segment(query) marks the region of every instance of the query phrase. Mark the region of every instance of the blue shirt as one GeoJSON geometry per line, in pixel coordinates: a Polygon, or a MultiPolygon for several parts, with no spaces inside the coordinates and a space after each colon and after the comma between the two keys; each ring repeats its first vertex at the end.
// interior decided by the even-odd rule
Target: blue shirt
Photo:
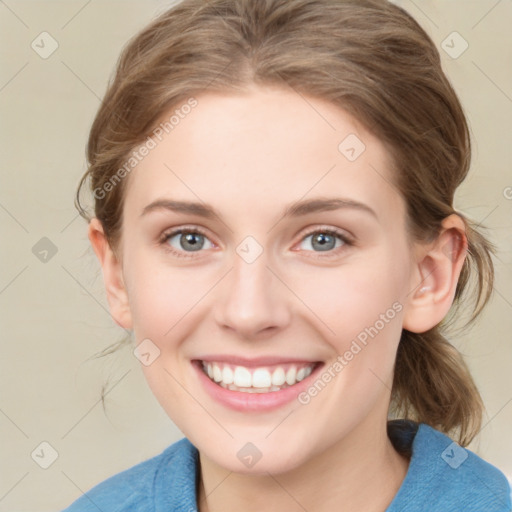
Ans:
{"type": "MultiPolygon", "coordinates": [[[[462,448],[445,435],[424,424],[416,424],[409,421],[399,420],[390,423],[388,434],[396,449],[410,455],[410,463],[405,479],[386,512],[512,512],[511,491],[508,481],[500,471],[470,451],[462,448]]],[[[198,451],[186,437],[169,446],[159,455],[138,464],[109,478],[91,489],[62,512],[197,512],[197,490],[199,479],[198,451]]]]}

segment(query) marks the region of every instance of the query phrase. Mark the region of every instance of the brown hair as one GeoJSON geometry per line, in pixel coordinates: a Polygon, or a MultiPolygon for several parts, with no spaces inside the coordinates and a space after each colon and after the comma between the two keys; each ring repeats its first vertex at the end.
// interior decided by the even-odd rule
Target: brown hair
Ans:
{"type": "MultiPolygon", "coordinates": [[[[90,177],[90,191],[103,190],[129,157],[131,151],[149,136],[164,113],[202,91],[238,91],[252,84],[284,86],[337,104],[357,119],[386,145],[392,157],[397,185],[407,203],[409,229],[413,240],[431,240],[438,234],[442,219],[455,212],[453,204],[455,190],[468,173],[471,154],[470,134],[461,104],[442,69],[438,50],[421,26],[403,9],[384,0],[184,0],[156,18],[127,44],[118,61],[116,71],[92,126],[87,148],[88,169],[79,184],[75,202],[82,216],[90,220],[79,199],[81,186],[90,177]]],[[[483,403],[460,353],[446,340],[446,321],[426,332],[419,334],[403,331],[397,354],[390,412],[425,423],[447,433],[458,433],[458,441],[465,446],[478,432],[482,419],[483,403]]],[[[469,220],[460,214],[467,226],[468,252],[457,287],[450,318],[454,318],[460,305],[472,298],[470,325],[488,301],[492,290],[494,271],[491,257],[493,247],[469,220]]],[[[94,213],[102,224],[111,247],[116,251],[121,235],[123,198],[127,180],[121,180],[105,194],[95,194],[94,213]]]]}

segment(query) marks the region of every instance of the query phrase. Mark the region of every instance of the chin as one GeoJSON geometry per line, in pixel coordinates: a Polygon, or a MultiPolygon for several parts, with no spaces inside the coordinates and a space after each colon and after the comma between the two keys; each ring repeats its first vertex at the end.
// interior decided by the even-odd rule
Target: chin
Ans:
{"type": "Polygon", "coordinates": [[[221,444],[217,443],[216,449],[212,451],[212,443],[204,442],[206,451],[200,445],[196,445],[201,453],[216,464],[227,470],[240,474],[255,475],[278,474],[287,472],[295,469],[302,465],[312,454],[309,447],[308,451],[304,451],[304,439],[300,440],[296,443],[285,446],[279,441],[270,441],[265,439],[243,442],[236,438],[221,444]]]}

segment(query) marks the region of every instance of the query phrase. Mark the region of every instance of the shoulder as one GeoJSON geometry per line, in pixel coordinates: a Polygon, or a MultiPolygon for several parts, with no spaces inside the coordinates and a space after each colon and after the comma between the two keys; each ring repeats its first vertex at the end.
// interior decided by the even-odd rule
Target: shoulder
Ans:
{"type": "Polygon", "coordinates": [[[471,451],[460,446],[444,434],[424,424],[420,424],[412,441],[410,466],[404,482],[387,512],[402,510],[419,512],[432,510],[475,512],[508,512],[512,510],[510,485],[503,473],[471,451]]]}
{"type": "MultiPolygon", "coordinates": [[[[147,512],[155,510],[155,503],[160,499],[155,490],[159,475],[165,474],[166,479],[172,478],[174,473],[180,479],[187,478],[187,472],[193,472],[195,465],[195,458],[196,448],[184,437],[170,446],[158,455],[142,462],[107,479],[86,492],[62,512],[85,512],[103,510],[111,512],[120,512],[136,510],[140,512],[147,512]]],[[[190,479],[195,478],[195,475],[190,475],[190,479]]]]}

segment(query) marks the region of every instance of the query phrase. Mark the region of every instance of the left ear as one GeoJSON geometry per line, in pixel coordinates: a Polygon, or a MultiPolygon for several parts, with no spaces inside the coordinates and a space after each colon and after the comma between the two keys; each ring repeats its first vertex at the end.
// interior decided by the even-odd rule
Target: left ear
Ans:
{"type": "Polygon", "coordinates": [[[415,270],[412,275],[410,300],[407,302],[403,319],[403,328],[409,331],[418,333],[425,332],[440,323],[447,314],[453,302],[457,284],[467,252],[468,247],[465,224],[462,218],[455,213],[443,219],[439,235],[436,240],[427,246],[422,246],[418,252],[418,257],[415,270]]]}

